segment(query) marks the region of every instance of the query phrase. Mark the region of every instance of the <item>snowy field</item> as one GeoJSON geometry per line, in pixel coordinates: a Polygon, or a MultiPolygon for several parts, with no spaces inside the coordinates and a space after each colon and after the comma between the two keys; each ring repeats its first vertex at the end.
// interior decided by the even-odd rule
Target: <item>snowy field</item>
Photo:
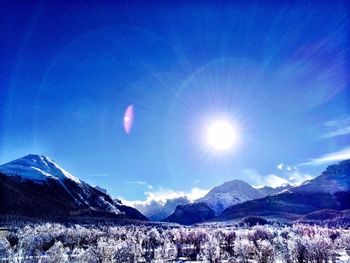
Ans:
{"type": "Polygon", "coordinates": [[[0,236],[0,262],[105,262],[229,262],[258,262],[262,263],[283,262],[290,263],[315,262],[319,263],[328,262],[350,262],[350,233],[347,229],[320,227],[303,225],[285,226],[269,226],[239,227],[219,226],[171,227],[166,225],[152,226],[148,225],[104,226],[81,225],[67,226],[56,224],[42,224],[11,230],[7,236],[0,236]]]}

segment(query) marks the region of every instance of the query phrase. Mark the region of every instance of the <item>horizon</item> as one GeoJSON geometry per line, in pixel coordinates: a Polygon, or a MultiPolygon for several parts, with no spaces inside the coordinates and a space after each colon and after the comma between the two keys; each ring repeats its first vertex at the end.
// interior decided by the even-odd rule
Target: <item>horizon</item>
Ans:
{"type": "Polygon", "coordinates": [[[227,181],[239,179],[254,185],[277,186],[286,183],[296,184],[319,175],[327,166],[350,158],[350,93],[348,72],[349,64],[349,15],[343,3],[336,1],[330,10],[327,5],[281,3],[227,4],[162,4],[112,3],[108,5],[95,2],[56,3],[43,1],[39,4],[27,3],[3,3],[3,10],[14,15],[6,17],[1,25],[2,58],[0,86],[0,163],[3,164],[29,154],[46,155],[70,173],[85,182],[104,188],[115,198],[143,202],[169,197],[173,199],[184,194],[195,197],[227,181]]]}

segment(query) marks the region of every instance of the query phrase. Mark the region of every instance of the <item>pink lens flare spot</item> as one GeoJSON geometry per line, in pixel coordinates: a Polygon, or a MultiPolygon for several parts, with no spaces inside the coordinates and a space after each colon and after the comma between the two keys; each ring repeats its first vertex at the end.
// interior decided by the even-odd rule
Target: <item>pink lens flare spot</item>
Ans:
{"type": "Polygon", "coordinates": [[[134,120],[134,107],[133,105],[129,105],[126,110],[124,116],[124,130],[128,135],[129,133],[130,135],[134,120]]]}

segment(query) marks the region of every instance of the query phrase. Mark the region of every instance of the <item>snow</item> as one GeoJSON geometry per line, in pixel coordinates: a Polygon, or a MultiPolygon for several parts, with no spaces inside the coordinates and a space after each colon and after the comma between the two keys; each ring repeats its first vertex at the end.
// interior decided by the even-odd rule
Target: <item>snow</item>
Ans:
{"type": "Polygon", "coordinates": [[[9,176],[19,176],[23,179],[28,180],[35,181],[40,183],[45,181],[49,178],[58,180],[62,181],[68,179],[75,181],[77,183],[81,183],[80,180],[75,177],[57,165],[54,161],[47,157],[42,155],[37,155],[31,154],[15,160],[0,166],[0,172],[9,176]]]}
{"type": "Polygon", "coordinates": [[[233,181],[226,182],[219,186],[213,188],[207,195],[195,201],[197,202],[203,202],[207,204],[211,208],[212,208],[217,215],[221,213],[225,209],[230,206],[247,201],[254,199],[263,197],[264,196],[261,192],[242,180],[231,180],[233,181]]]}

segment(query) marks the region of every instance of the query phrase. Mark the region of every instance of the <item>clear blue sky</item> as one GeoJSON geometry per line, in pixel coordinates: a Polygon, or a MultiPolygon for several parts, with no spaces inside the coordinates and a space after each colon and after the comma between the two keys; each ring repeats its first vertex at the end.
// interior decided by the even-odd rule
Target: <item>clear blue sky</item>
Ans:
{"type": "Polygon", "coordinates": [[[152,185],[155,192],[160,188],[188,191],[194,187],[207,189],[224,181],[239,178],[256,185],[262,184],[272,174],[290,180],[292,169],[296,175],[314,174],[322,170],[328,162],[335,162],[350,156],[350,136],[349,39],[349,15],[344,1],[314,5],[288,2],[280,4],[239,1],[231,4],[209,1],[204,4],[181,2],[148,4],[140,2],[121,4],[116,1],[2,1],[0,8],[0,60],[0,162],[3,163],[30,153],[46,154],[74,175],[90,183],[106,188],[111,194],[133,200],[144,198],[144,191],[152,185]],[[217,116],[233,119],[240,128],[240,145],[233,153],[219,154],[203,149],[202,135],[208,120],[217,116]],[[133,104],[135,111],[134,127],[128,136],[123,130],[123,115],[127,106],[133,104]],[[279,163],[285,164],[281,170],[276,167],[279,163]]]}

